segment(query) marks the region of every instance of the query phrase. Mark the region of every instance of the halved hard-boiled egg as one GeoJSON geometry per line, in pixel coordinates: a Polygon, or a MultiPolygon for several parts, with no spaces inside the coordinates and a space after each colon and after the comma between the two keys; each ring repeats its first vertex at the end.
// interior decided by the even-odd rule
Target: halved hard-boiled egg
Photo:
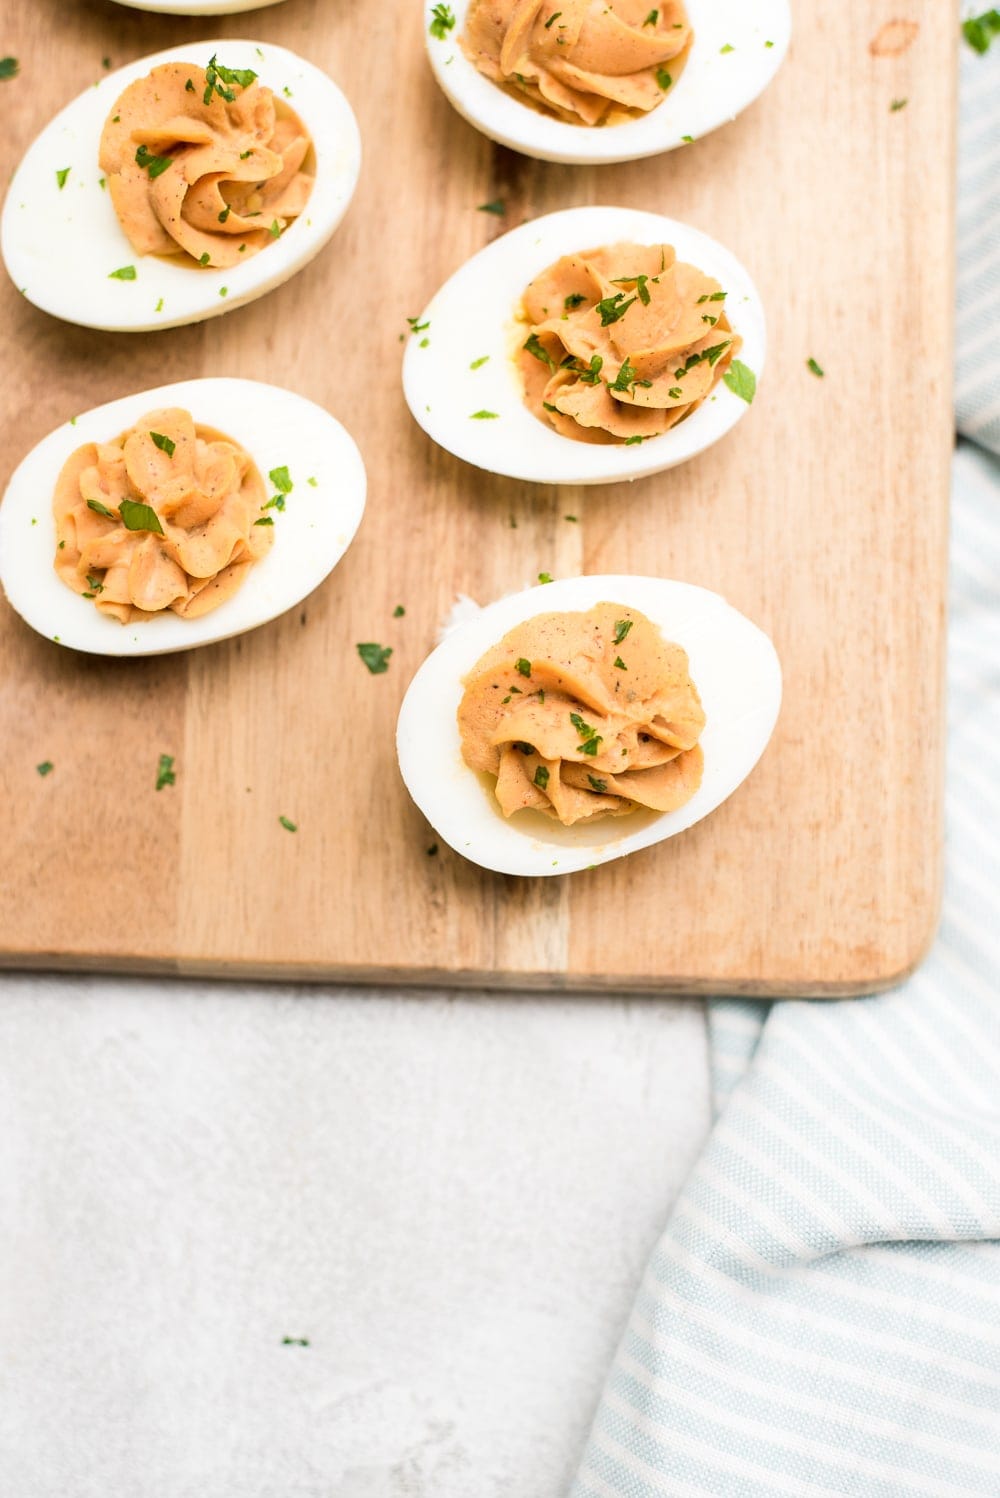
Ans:
{"type": "MultiPolygon", "coordinates": [[[[360,135],[353,111],[341,91],[323,72],[288,50],[269,44],[225,39],[188,44],[143,58],[109,74],[61,111],[28,149],[11,182],[0,223],[0,245],[8,273],[24,296],[40,309],[79,325],[117,331],[146,331],[199,321],[241,306],[283,283],[317,254],[336,229],[351,200],[360,169],[360,135]],[[119,220],[107,176],[99,161],[103,131],[114,126],[116,105],[127,88],[166,64],[183,64],[205,70],[214,57],[228,73],[255,77],[273,93],[279,125],[284,111],[295,111],[311,140],[302,171],[314,179],[300,212],[290,220],[265,212],[247,222],[259,226],[243,237],[265,244],[259,251],[215,267],[207,250],[201,263],[187,254],[138,253],[119,220]]],[[[154,120],[153,147],[140,143],[134,158],[145,170],[151,192],[162,193],[180,168],[169,170],[173,153],[157,154],[154,120]]],[[[205,176],[200,212],[209,212],[218,174],[205,176]]],[[[245,172],[266,154],[248,148],[236,169],[245,172]]],[[[181,98],[201,101],[202,74],[199,79],[181,98]]],[[[239,250],[234,219],[223,227],[239,250]]],[[[219,83],[230,100],[241,90],[219,83]]],[[[132,141],[121,146],[131,165],[132,141]]],[[[228,204],[209,218],[227,216],[228,204]]],[[[158,227],[150,215],[145,229],[158,227]]],[[[184,224],[191,209],[184,203],[184,224]]]]}
{"type": "MultiPolygon", "coordinates": [[[[366,475],[360,453],[344,427],[324,409],[287,390],[242,378],[212,378],[187,381],[134,394],[78,415],[42,440],[16,468],[0,506],[0,582],[11,606],[33,629],[62,646],[95,654],[130,657],[170,653],[225,639],[266,623],[300,602],[327,577],[349,546],[360,524],[365,505],[366,475]],[[270,540],[239,586],[216,607],[196,617],[183,617],[169,607],[127,624],[99,608],[109,557],[100,557],[97,572],[74,589],[55,570],[62,555],[53,499],[66,463],[87,444],[108,445],[156,412],[167,431],[152,431],[146,459],[168,470],[179,454],[178,409],[228,449],[231,444],[244,451],[259,474],[260,501],[251,541],[270,540]]],[[[160,531],[144,505],[131,500],[127,526],[155,553],[160,531]]],[[[130,538],[115,533],[120,496],[107,493],[104,500],[84,498],[113,543],[130,538]]],[[[192,515],[192,542],[201,544],[200,516],[192,515]]],[[[219,481],[206,466],[205,498],[219,481]]],[[[168,539],[176,539],[163,511],[168,539]]]]}
{"type": "MultiPolygon", "coordinates": [[[[495,872],[525,876],[551,876],[589,868],[667,840],[708,815],[735,791],[761,757],[773,730],[781,702],[781,670],[773,644],[763,632],[717,594],[695,585],[652,577],[597,575],[558,580],[499,600],[453,627],[416,673],[405,695],[396,730],[400,770],[410,795],[440,838],[471,861],[495,872]],[[568,825],[530,806],[505,817],[498,801],[496,778],[467,765],[457,716],[472,672],[514,627],[554,613],[579,614],[594,611],[621,616],[608,649],[629,656],[629,633],[637,613],[658,630],[666,647],[680,647],[694,686],[700,759],[690,793],[675,810],[634,809],[625,814],[593,816],[568,825]]],[[[585,773],[599,766],[606,745],[595,744],[594,714],[584,705],[581,712],[565,714],[584,747],[573,768],[585,773]]],[[[518,660],[511,680],[526,696],[542,678],[536,661],[518,660]]],[[[581,778],[599,793],[622,789],[602,771],[581,778]]],[[[534,766],[539,756],[534,745],[516,744],[534,766]]],[[[536,766],[534,784],[547,787],[549,772],[536,766]]]]}
{"type": "MultiPolygon", "coordinates": [[[[511,478],[550,484],[599,484],[639,478],[671,467],[702,452],[728,432],[747,411],[765,360],[765,324],[761,299],[750,275],[733,253],[707,235],[678,221],[640,210],[605,207],[581,207],[550,214],[514,229],[473,256],[441,287],[413,325],[402,365],[405,398],[416,421],[441,447],[477,467],[511,478]],[[525,405],[523,380],[516,363],[530,327],[521,317],[522,299],[530,283],[560,258],[624,241],[673,248],[677,261],[689,264],[721,289],[715,302],[707,292],[693,310],[712,357],[725,341],[707,322],[722,310],[739,342],[739,360],[684,419],[660,434],[603,445],[574,439],[542,421],[525,405]]],[[[646,312],[632,288],[613,295],[622,299],[606,315],[613,318],[632,300],[635,312],[646,312]]],[[[619,327],[629,327],[627,312],[619,327]]]]}
{"type": "MultiPolygon", "coordinates": [[[[789,0],[685,0],[686,19],[694,35],[681,70],[669,63],[649,71],[663,99],[647,111],[616,123],[589,125],[555,117],[518,95],[526,77],[517,73],[518,56],[511,63],[510,87],[505,87],[483,74],[461,45],[471,7],[483,0],[454,0],[454,5],[425,5],[425,41],[436,80],[459,113],[492,140],[529,156],[560,163],[597,164],[638,159],[688,145],[732,119],[757,98],[774,76],[787,50],[792,28],[789,0]]],[[[578,21],[580,6],[574,3],[568,16],[556,0],[540,4],[522,1],[493,9],[511,13],[511,28],[529,34],[534,27],[542,50],[562,63],[557,47],[570,15],[578,21]]],[[[656,28],[668,24],[660,9],[643,4],[635,13],[646,17],[634,25],[640,39],[650,38],[656,28]]],[[[531,37],[518,37],[517,54],[525,53],[531,37]]],[[[589,55],[582,59],[589,70],[599,66],[589,55]]]]}

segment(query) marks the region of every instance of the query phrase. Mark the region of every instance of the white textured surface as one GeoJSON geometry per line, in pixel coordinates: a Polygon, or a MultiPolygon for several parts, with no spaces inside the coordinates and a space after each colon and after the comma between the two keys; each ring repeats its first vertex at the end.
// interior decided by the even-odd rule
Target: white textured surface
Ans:
{"type": "Polygon", "coordinates": [[[554,1498],[567,1486],[645,1260],[708,1126],[706,1059],[700,1007],[681,1001],[404,995],[65,978],[0,978],[0,1468],[3,1494],[37,1498],[554,1498]],[[283,1346],[282,1337],[308,1337],[310,1347],[283,1346]]]}

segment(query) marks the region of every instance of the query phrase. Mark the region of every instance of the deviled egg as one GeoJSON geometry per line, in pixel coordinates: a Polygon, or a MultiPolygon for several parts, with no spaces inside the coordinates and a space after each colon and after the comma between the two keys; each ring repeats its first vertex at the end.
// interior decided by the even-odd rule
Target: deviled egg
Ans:
{"type": "MultiPolygon", "coordinates": [[[[543,49],[554,52],[566,21],[558,5],[528,7],[523,3],[512,7],[511,32],[504,49],[512,53],[510,89],[484,75],[462,46],[470,9],[481,0],[455,0],[451,6],[428,3],[425,7],[425,40],[434,75],[457,112],[491,139],[529,156],[560,163],[597,164],[638,159],[689,145],[732,119],[759,96],[775,74],[787,50],[792,26],[789,0],[685,0],[686,21],[694,35],[681,70],[669,63],[651,74],[663,98],[645,113],[613,123],[590,125],[557,118],[518,94],[528,81],[515,70],[535,26],[543,49]]],[[[660,9],[644,7],[647,16],[638,31],[649,36],[660,23],[660,9]]],[[[585,71],[595,67],[589,56],[583,59],[585,71]]]]}
{"type": "MultiPolygon", "coordinates": [[[[492,604],[453,627],[419,669],[405,694],[397,725],[397,750],[402,777],[412,798],[440,838],[471,861],[501,874],[552,876],[589,868],[666,840],[705,817],[733,793],[757,763],[773,732],[781,701],[781,670],[770,638],[720,596],[701,587],[658,578],[612,575],[575,577],[532,588],[492,604]],[[501,810],[496,777],[468,765],[462,746],[469,716],[465,698],[478,666],[495,666],[495,648],[515,627],[555,614],[589,612],[618,618],[604,647],[626,687],[630,632],[637,617],[659,630],[664,651],[683,663],[674,680],[690,673],[671,715],[684,722],[667,724],[666,740],[697,752],[680,793],[660,801],[676,810],[619,807],[623,814],[586,815],[569,825],[533,806],[526,795],[519,810],[501,810]]],[[[581,697],[581,711],[564,714],[583,753],[572,754],[574,778],[593,790],[596,810],[603,813],[625,793],[622,783],[598,768],[609,745],[596,735],[601,720],[581,697]]],[[[497,668],[497,691],[520,693],[518,735],[527,728],[530,711],[520,707],[528,696],[553,695],[553,681],[594,663],[577,655],[568,674],[562,662],[545,671],[536,660],[518,659],[506,687],[497,668]]],[[[535,768],[533,785],[551,789],[536,745],[515,743],[535,768]]],[[[652,759],[647,748],[633,745],[632,753],[652,759]]]]}
{"type": "MultiPolygon", "coordinates": [[[[403,361],[403,391],[415,420],[441,447],[474,466],[508,477],[548,484],[599,484],[639,478],[671,467],[699,454],[727,433],[747,411],[765,360],[765,328],[762,301],[747,271],[731,252],[705,234],[681,222],[641,210],[583,206],[551,214],[514,229],[471,257],[440,289],[413,324],[403,361]],[[677,262],[689,263],[721,291],[693,297],[692,313],[709,346],[704,352],[716,360],[727,339],[713,333],[722,308],[738,343],[738,357],[683,420],[657,435],[634,437],[604,445],[578,440],[540,421],[525,404],[525,385],[517,364],[531,328],[522,311],[528,285],[561,257],[579,257],[586,251],[622,242],[673,247],[677,262]]],[[[625,283],[609,300],[606,316],[629,328],[628,307],[634,302],[633,317],[649,310],[625,283]]],[[[609,371],[592,362],[582,379],[603,381],[609,371]]],[[[556,360],[536,342],[536,352],[554,366],[556,360]]],[[[680,382],[670,388],[680,399],[680,382]]],[[[566,305],[585,298],[578,292],[566,305]]]]}
{"type": "MultiPolygon", "coordinates": [[[[348,547],[362,521],[367,481],[358,448],[344,428],[326,410],[287,390],[245,379],[214,378],[188,381],[130,395],[77,416],[43,439],[16,468],[0,507],[0,583],[12,608],[35,630],[62,646],[95,654],[130,657],[170,653],[225,639],[266,623],[300,602],[327,577],[348,547]],[[116,462],[115,443],[131,428],[152,439],[136,461],[170,469],[183,439],[184,415],[214,439],[220,461],[207,463],[197,485],[178,481],[170,512],[179,526],[186,521],[176,506],[211,500],[233,447],[245,454],[261,496],[249,532],[256,560],[224,602],[190,618],[167,607],[133,621],[127,607],[114,614],[99,606],[112,556],[101,557],[91,578],[83,570],[78,588],[60,565],[75,545],[72,532],[66,552],[64,516],[55,516],[52,501],[69,480],[75,480],[87,507],[82,513],[107,530],[109,546],[130,538],[121,532],[140,533],[152,557],[164,529],[156,512],[143,503],[144,487],[127,500],[128,517],[113,486],[98,499],[100,472],[82,470],[97,457],[116,462]],[[78,459],[79,473],[66,473],[71,460],[90,444],[97,445],[78,459]],[[167,431],[149,430],[153,412],[167,431]]],[[[167,539],[202,544],[205,525],[191,512],[192,535],[184,536],[166,524],[167,539]]]]}
{"type": "MultiPolygon", "coordinates": [[[[0,246],[9,275],[26,298],[47,313],[84,326],[119,331],[143,331],[181,325],[215,316],[254,300],[285,281],[317,254],[333,233],[351,200],[360,169],[360,134],[346,97],[322,71],[290,52],[274,45],[226,39],[184,45],[138,60],[101,79],[58,114],[27,151],[11,182],[0,223],[0,246]],[[205,72],[216,87],[215,109],[228,99],[231,114],[243,89],[222,79],[236,75],[245,85],[254,79],[273,93],[278,126],[293,112],[308,132],[309,146],[302,167],[312,185],[290,217],[265,211],[246,194],[264,183],[230,183],[211,158],[211,131],[204,119],[195,120],[192,141],[203,141],[207,172],[194,186],[201,200],[193,207],[215,227],[219,243],[227,232],[228,263],[215,264],[211,249],[186,254],[165,232],[152,207],[127,204],[140,233],[126,234],[112,198],[118,184],[99,162],[116,127],[130,137],[129,120],[120,123],[118,104],[127,88],[170,64],[193,67],[199,80],[179,96],[201,106],[205,72]],[[235,207],[219,196],[220,185],[238,191],[235,207]],[[250,214],[242,237],[231,232],[245,220],[229,214],[250,214]],[[239,242],[260,250],[241,258],[239,242]],[[155,247],[148,253],[135,249],[135,241],[155,247]]],[[[189,163],[198,152],[182,151],[183,163],[158,138],[174,139],[161,121],[153,118],[134,152],[131,138],[112,143],[133,176],[140,170],[151,194],[168,199],[158,210],[163,222],[173,215],[184,239],[191,239],[191,204],[179,210],[189,163]]],[[[234,164],[243,177],[260,163],[260,176],[273,169],[272,154],[253,143],[234,164]]]]}

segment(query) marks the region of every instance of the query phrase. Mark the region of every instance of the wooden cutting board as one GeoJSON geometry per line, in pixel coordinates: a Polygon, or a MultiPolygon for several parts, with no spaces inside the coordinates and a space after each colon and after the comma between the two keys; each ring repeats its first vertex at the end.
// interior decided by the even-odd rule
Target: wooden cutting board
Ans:
{"type": "Polygon", "coordinates": [[[243,375],[282,384],[327,406],[357,438],[369,469],[369,509],[358,540],[326,585],[285,618],[237,640],[179,656],[127,663],[78,656],[37,637],[0,602],[3,827],[0,958],[6,965],[237,976],[765,994],[850,994],[893,983],[922,957],[934,930],[940,891],[947,488],[950,440],[954,31],[937,0],[797,0],[793,49],[773,86],[738,121],[683,152],[595,170],[542,164],[496,148],[456,116],[433,84],[422,46],[423,7],[295,0],[249,15],[196,22],[136,12],[95,0],[6,0],[3,48],[21,59],[20,77],[0,84],[7,176],[31,138],[102,69],[182,41],[227,35],[275,41],[307,55],[343,86],[360,119],[366,160],[356,201],[328,249],[289,284],[250,307],[201,326],[137,337],[83,331],[48,318],[2,285],[3,480],[35,441],[76,412],[130,392],[198,374],[243,375]],[[773,635],[785,668],[785,706],[761,766],[723,808],[688,833],[633,858],[564,880],[518,881],[488,874],[434,842],[399,781],[392,742],[398,701],[458,591],[485,602],[545,572],[656,572],[716,589],[773,635]],[[718,448],[683,467],[639,483],[586,491],[529,486],[486,476],[435,449],[410,420],[399,389],[400,334],[442,281],[486,240],[532,216],[580,203],[621,203],[682,217],[735,248],[761,288],[769,318],[769,363],[752,412],[718,448]],[[354,650],[363,639],[393,646],[390,671],[371,677],[354,650]],[[154,791],[159,754],[176,757],[177,784],[154,791]],[[476,209],[496,197],[507,203],[503,221],[476,209]]]}

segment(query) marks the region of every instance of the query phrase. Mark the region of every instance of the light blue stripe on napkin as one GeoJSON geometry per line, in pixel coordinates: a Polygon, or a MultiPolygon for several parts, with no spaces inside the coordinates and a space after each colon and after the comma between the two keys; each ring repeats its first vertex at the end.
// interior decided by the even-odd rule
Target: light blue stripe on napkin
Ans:
{"type": "MultiPolygon", "coordinates": [[[[709,1009],[717,1122],[647,1270],[601,1401],[572,1498],[962,1498],[1000,1496],[1000,786],[1000,459],[963,442],[954,469],[947,876],[942,934],[923,968],[895,993],[840,1003],[715,1001],[709,1009]]],[[[963,58],[959,218],[958,424],[975,441],[1000,453],[1000,44],[989,55],[963,58]]]]}

